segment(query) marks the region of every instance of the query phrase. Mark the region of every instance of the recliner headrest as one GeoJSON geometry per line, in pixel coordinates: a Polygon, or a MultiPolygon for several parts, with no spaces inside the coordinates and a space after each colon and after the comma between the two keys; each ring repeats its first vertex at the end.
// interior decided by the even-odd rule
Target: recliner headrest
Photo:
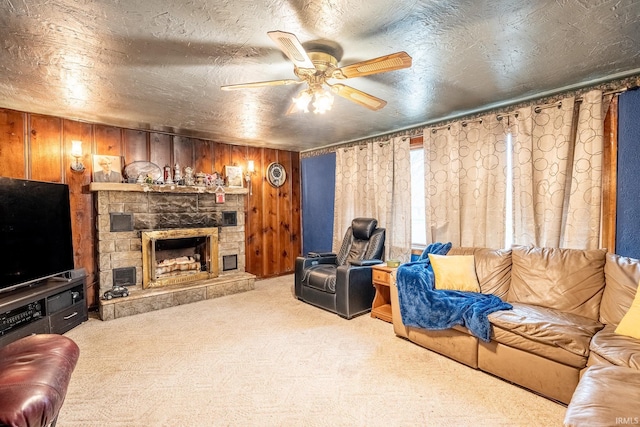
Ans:
{"type": "Polygon", "coordinates": [[[352,220],[352,229],[353,235],[356,239],[363,240],[368,240],[377,227],[377,220],[372,218],[356,218],[352,220]]]}

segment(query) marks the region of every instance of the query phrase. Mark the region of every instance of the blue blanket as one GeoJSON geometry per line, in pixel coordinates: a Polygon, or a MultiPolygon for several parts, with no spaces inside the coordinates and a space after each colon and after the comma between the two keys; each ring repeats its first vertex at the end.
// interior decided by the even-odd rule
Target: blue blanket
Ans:
{"type": "Polygon", "coordinates": [[[490,324],[487,316],[495,311],[512,309],[511,305],[503,301],[495,295],[469,292],[434,289],[434,273],[428,257],[428,253],[445,255],[451,247],[451,243],[433,243],[427,247],[418,261],[401,265],[397,271],[397,284],[401,314],[404,325],[421,328],[438,330],[447,329],[455,325],[465,326],[473,335],[486,342],[490,341],[491,333],[490,324]]]}

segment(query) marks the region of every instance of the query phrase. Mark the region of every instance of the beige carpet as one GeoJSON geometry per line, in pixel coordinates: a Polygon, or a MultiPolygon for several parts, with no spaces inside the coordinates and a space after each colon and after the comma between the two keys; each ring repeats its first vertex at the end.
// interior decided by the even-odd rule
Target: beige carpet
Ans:
{"type": "Polygon", "coordinates": [[[66,333],[80,345],[81,355],[60,414],[58,427],[119,426],[494,426],[561,426],[565,411],[564,407],[494,377],[467,367],[395,336],[391,324],[364,315],[350,321],[298,301],[292,295],[293,275],[257,282],[253,291],[106,322],[93,319],[66,333]]]}

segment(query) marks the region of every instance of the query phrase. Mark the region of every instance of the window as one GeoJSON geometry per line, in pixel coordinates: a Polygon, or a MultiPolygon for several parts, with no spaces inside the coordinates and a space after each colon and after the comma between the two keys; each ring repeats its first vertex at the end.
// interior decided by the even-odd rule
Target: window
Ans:
{"type": "Polygon", "coordinates": [[[506,174],[507,172],[506,181],[506,190],[505,211],[506,215],[505,222],[505,248],[510,248],[514,242],[514,234],[513,201],[513,141],[511,132],[508,132],[506,136],[506,149],[507,161],[506,174]]]}
{"type": "Polygon", "coordinates": [[[425,189],[424,164],[424,150],[421,145],[410,150],[411,174],[411,225],[412,247],[422,247],[426,246],[426,226],[425,203],[424,191],[425,189]]]}

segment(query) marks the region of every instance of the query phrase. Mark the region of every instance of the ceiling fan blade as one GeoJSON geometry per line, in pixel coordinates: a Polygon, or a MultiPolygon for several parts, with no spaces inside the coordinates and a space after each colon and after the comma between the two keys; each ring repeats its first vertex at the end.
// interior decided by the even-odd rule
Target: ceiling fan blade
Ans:
{"type": "Polygon", "coordinates": [[[402,69],[411,67],[412,63],[412,58],[405,52],[404,51],[352,64],[338,69],[333,72],[332,78],[344,79],[349,78],[365,76],[380,73],[402,69]]]}
{"type": "Polygon", "coordinates": [[[374,111],[380,110],[388,103],[381,99],[361,91],[352,87],[341,84],[328,85],[331,89],[331,90],[340,96],[374,111]]]}
{"type": "Polygon", "coordinates": [[[280,31],[272,31],[267,33],[276,44],[294,64],[297,68],[303,68],[314,69],[315,67],[309,56],[302,46],[302,45],[294,34],[280,31]]]}
{"type": "Polygon", "coordinates": [[[287,79],[280,80],[268,81],[239,84],[221,86],[221,90],[225,90],[226,91],[242,89],[262,87],[269,86],[278,86],[283,85],[300,84],[305,82],[303,80],[287,79]]]}

